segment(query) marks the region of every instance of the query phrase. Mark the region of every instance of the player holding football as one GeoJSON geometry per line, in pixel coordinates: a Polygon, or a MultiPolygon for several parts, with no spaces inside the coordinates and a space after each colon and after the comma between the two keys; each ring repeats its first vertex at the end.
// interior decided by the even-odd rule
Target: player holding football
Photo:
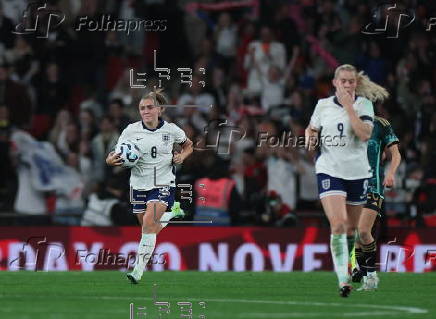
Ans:
{"type": "MultiPolygon", "coordinates": [[[[186,135],[184,131],[174,124],[166,122],[160,118],[164,108],[159,105],[167,104],[166,99],[160,91],[155,91],[143,96],[139,104],[139,112],[142,120],[129,125],[122,133],[118,141],[118,145],[125,141],[133,141],[138,147],[143,155],[132,169],[130,178],[131,200],[133,207],[133,211],[137,216],[142,228],[142,234],[137,253],[137,262],[132,272],[127,274],[128,279],[136,285],[141,278],[145,267],[154,250],[157,235],[167,223],[163,223],[174,217],[175,212],[166,212],[167,208],[173,206],[175,194],[175,174],[173,164],[181,164],[193,151],[192,142],[186,135]],[[173,143],[181,144],[182,152],[173,154],[173,143]]],[[[122,160],[118,154],[111,152],[106,159],[107,164],[113,166],[122,165],[122,160]]]]}
{"type": "Polygon", "coordinates": [[[387,120],[376,116],[374,120],[374,126],[371,138],[368,142],[368,158],[373,174],[369,180],[367,200],[360,218],[358,228],[360,242],[356,243],[355,254],[360,270],[353,269],[353,281],[359,282],[363,276],[363,286],[357,290],[373,290],[378,288],[379,280],[375,270],[376,254],[376,242],[371,233],[374,224],[378,215],[381,216],[384,197],[384,187],[390,188],[394,186],[394,179],[396,171],[401,161],[401,156],[398,147],[399,141],[390,124],[387,120]],[[391,159],[391,165],[385,177],[384,170],[383,154],[385,151],[391,159]]]}
{"type": "Polygon", "coordinates": [[[340,296],[347,297],[351,291],[351,286],[349,282],[348,267],[349,252],[354,246],[354,238],[362,208],[366,201],[368,178],[372,176],[367,155],[367,143],[372,133],[374,113],[372,101],[383,100],[388,96],[388,92],[380,86],[374,83],[362,72],[358,73],[355,67],[351,65],[341,65],[336,69],[332,82],[335,89],[335,95],[318,101],[308,127],[305,132],[306,138],[306,146],[309,150],[314,148],[316,142],[321,136],[320,153],[316,161],[316,166],[319,194],[324,211],[329,221],[331,230],[330,245],[333,262],[338,279],[340,296]]]}

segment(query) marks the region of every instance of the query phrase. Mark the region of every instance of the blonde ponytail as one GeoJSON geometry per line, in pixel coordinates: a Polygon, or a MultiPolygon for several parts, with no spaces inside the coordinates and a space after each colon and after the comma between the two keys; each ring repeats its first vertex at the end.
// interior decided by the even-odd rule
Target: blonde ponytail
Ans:
{"type": "Polygon", "coordinates": [[[340,71],[351,71],[356,73],[357,83],[356,91],[356,95],[362,96],[368,99],[373,102],[378,101],[383,101],[389,97],[389,93],[386,89],[370,80],[369,77],[365,75],[363,71],[357,72],[357,69],[353,66],[348,64],[344,64],[336,68],[335,73],[335,78],[337,77],[340,71]]]}
{"type": "Polygon", "coordinates": [[[383,87],[371,81],[367,75],[366,76],[362,70],[357,75],[357,81],[356,94],[364,97],[368,99],[373,102],[378,101],[382,101],[386,100],[389,96],[389,92],[383,87]]]}

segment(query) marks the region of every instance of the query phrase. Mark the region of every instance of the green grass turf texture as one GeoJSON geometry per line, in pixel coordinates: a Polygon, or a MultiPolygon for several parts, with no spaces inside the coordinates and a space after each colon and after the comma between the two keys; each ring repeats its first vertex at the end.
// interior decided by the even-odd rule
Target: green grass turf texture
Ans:
{"type": "Polygon", "coordinates": [[[41,272],[21,271],[19,272],[0,272],[0,318],[29,319],[72,318],[76,319],[97,318],[115,318],[119,319],[142,318],[159,318],[157,307],[153,305],[154,301],[170,302],[170,314],[162,314],[160,318],[190,318],[180,316],[189,312],[181,312],[177,302],[192,302],[192,318],[219,318],[393,318],[409,318],[413,319],[436,318],[436,273],[415,274],[403,273],[381,273],[379,290],[370,292],[353,291],[349,298],[340,298],[337,292],[336,277],[332,272],[297,272],[285,273],[263,272],[146,272],[140,284],[134,286],[128,282],[124,273],[117,271],[77,272],[41,272]],[[147,307],[146,315],[139,314],[137,307],[147,307]],[[130,315],[130,303],[134,304],[133,316],[130,315]],[[199,304],[202,300],[207,304],[205,310],[199,304]],[[410,307],[419,308],[410,311],[410,307]]]}

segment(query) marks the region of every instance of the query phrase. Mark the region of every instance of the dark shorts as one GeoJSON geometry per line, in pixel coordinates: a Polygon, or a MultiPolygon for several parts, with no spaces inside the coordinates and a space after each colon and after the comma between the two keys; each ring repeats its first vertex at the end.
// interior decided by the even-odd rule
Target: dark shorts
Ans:
{"type": "Polygon", "coordinates": [[[166,186],[164,187],[156,188],[149,190],[136,190],[132,188],[130,190],[130,200],[133,207],[133,213],[141,213],[145,212],[147,204],[150,202],[159,202],[163,203],[167,205],[167,209],[172,207],[174,203],[175,197],[175,193],[176,187],[170,187],[166,186]]]}
{"type": "Polygon", "coordinates": [[[367,202],[364,207],[365,208],[370,209],[376,211],[380,216],[382,212],[382,207],[384,199],[385,198],[381,195],[377,193],[373,193],[371,192],[367,194],[367,202]]]}
{"type": "Polygon", "coordinates": [[[367,178],[355,180],[345,180],[340,178],[332,177],[326,174],[321,173],[317,174],[319,197],[322,198],[333,195],[338,195],[346,197],[346,203],[349,205],[361,205],[366,204],[367,200],[367,196],[368,180],[367,178]]]}

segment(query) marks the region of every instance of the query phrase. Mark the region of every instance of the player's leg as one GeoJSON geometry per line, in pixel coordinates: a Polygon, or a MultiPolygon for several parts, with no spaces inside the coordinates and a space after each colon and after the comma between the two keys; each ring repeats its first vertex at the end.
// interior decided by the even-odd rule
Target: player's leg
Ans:
{"type": "Polygon", "coordinates": [[[168,221],[176,217],[184,217],[184,213],[183,209],[180,208],[180,203],[175,201],[175,196],[176,188],[174,187],[170,187],[165,189],[159,198],[165,203],[167,204],[167,211],[164,212],[160,219],[159,226],[157,233],[157,234],[164,228],[168,225],[168,221]],[[168,212],[168,208],[172,208],[169,210],[168,212]]]}
{"type": "Polygon", "coordinates": [[[137,191],[133,190],[132,194],[132,199],[135,200],[141,199],[142,200],[134,203],[134,212],[145,208],[145,213],[142,217],[141,230],[141,239],[138,246],[137,255],[137,261],[132,272],[127,274],[132,283],[137,283],[141,278],[146,265],[151,257],[155,247],[157,233],[163,228],[160,224],[160,219],[165,212],[169,204],[169,203],[173,204],[175,188],[162,187],[146,191],[137,191]],[[146,200],[146,206],[143,205],[146,200]]]}
{"type": "Polygon", "coordinates": [[[354,248],[356,236],[359,220],[362,210],[363,206],[361,205],[352,205],[348,204],[346,205],[347,213],[347,241],[348,249],[351,256],[351,253],[354,248]]]}
{"type": "Polygon", "coordinates": [[[180,202],[175,201],[173,205],[172,206],[170,211],[166,211],[162,216],[160,220],[161,224],[160,223],[161,227],[159,231],[159,232],[168,225],[168,221],[174,218],[181,218],[185,216],[185,214],[183,210],[180,206],[180,202]]]}
{"type": "Polygon", "coordinates": [[[347,269],[348,265],[348,252],[346,236],[346,231],[347,217],[345,201],[346,195],[344,188],[343,180],[324,174],[317,174],[318,186],[319,194],[324,211],[329,221],[331,231],[330,246],[333,262],[337,276],[340,289],[340,295],[346,297],[350,291],[350,287],[348,283],[348,273],[347,269]]]}
{"type": "Polygon", "coordinates": [[[361,245],[360,244],[358,237],[358,230],[357,233],[354,250],[354,256],[352,256],[352,258],[351,262],[353,270],[352,271],[352,281],[355,282],[361,282],[362,279],[364,275],[363,268],[365,261],[361,245]]]}
{"type": "MultiPolygon", "coordinates": [[[[345,197],[340,195],[331,195],[333,196],[328,196],[321,199],[322,206],[329,221],[331,230],[330,242],[330,246],[333,262],[339,285],[341,289],[346,286],[348,286],[348,250],[346,236],[346,217],[347,219],[345,204],[345,197]]],[[[348,295],[349,291],[346,291],[344,296],[348,295]]]]}
{"type": "Polygon", "coordinates": [[[147,204],[146,212],[143,216],[142,227],[141,226],[142,232],[141,239],[138,246],[137,255],[137,261],[133,270],[131,273],[127,274],[127,276],[132,283],[138,283],[142,276],[146,265],[151,257],[155,248],[157,233],[161,230],[160,219],[166,210],[167,204],[157,200],[149,200],[147,204]]]}
{"type": "MultiPolygon", "coordinates": [[[[347,196],[347,202],[346,200],[347,207],[347,238],[348,248],[350,252],[350,260],[352,266],[356,262],[351,260],[352,256],[351,252],[354,252],[354,259],[359,259],[362,263],[362,256],[360,248],[355,249],[356,238],[359,236],[357,231],[360,217],[362,212],[363,206],[366,202],[368,183],[368,179],[359,179],[357,180],[349,180],[345,181],[347,196]]],[[[358,281],[359,283],[363,277],[354,265],[352,273],[352,281],[354,282],[358,281]]]]}
{"type": "Polygon", "coordinates": [[[362,214],[359,224],[358,228],[364,262],[363,267],[364,283],[361,290],[368,290],[377,289],[378,287],[379,280],[376,273],[376,242],[372,235],[372,229],[376,220],[378,213],[378,211],[371,208],[365,207],[362,214]]]}

